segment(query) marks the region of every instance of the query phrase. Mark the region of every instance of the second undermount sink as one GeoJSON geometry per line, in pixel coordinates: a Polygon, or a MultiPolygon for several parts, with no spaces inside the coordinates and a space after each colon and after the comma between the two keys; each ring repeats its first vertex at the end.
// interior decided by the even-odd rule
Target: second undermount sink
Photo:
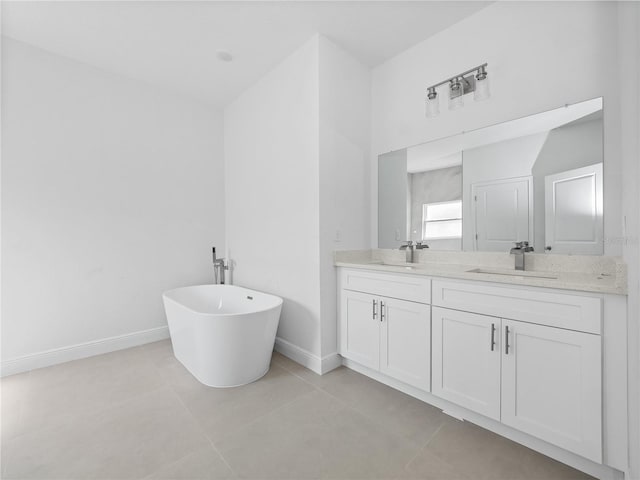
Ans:
{"type": "Polygon", "coordinates": [[[557,279],[558,277],[554,275],[537,272],[532,272],[520,270],[502,270],[494,269],[474,268],[476,269],[467,270],[467,273],[491,274],[494,275],[502,275],[518,277],[536,278],[551,279],[557,279]]]}

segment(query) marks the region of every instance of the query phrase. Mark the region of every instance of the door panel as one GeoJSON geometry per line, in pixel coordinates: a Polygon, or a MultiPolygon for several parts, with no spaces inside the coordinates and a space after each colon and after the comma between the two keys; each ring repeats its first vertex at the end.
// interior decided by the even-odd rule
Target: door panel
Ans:
{"type": "Polygon", "coordinates": [[[381,310],[383,317],[381,323],[381,359],[380,371],[390,376],[426,391],[430,391],[430,347],[431,343],[430,332],[430,309],[429,305],[382,297],[381,301],[384,306],[381,310]]]}
{"type": "Polygon", "coordinates": [[[341,301],[341,325],[340,354],[372,369],[379,369],[380,341],[379,333],[380,329],[379,323],[379,302],[376,297],[363,293],[343,290],[341,301]],[[374,301],[376,306],[376,318],[374,318],[374,301]]]}
{"type": "Polygon", "coordinates": [[[601,424],[602,420],[601,383],[601,336],[509,320],[503,320],[504,336],[508,330],[509,350],[503,349],[502,372],[502,422],[508,425],[597,462],[602,461],[601,424]]]}
{"type": "Polygon", "coordinates": [[[496,420],[500,420],[500,345],[499,338],[501,319],[437,307],[432,307],[432,348],[433,352],[432,361],[433,366],[432,390],[433,394],[496,420]],[[492,325],[494,329],[494,343],[492,351],[492,325]]]}
{"type": "Polygon", "coordinates": [[[476,235],[476,250],[483,251],[508,251],[518,241],[528,241],[533,244],[532,177],[520,177],[517,178],[473,184],[471,188],[474,201],[474,208],[476,235]]]}
{"type": "Polygon", "coordinates": [[[603,254],[603,233],[602,162],[594,165],[567,171],[545,177],[545,245],[554,253],[593,254],[603,254]]]}

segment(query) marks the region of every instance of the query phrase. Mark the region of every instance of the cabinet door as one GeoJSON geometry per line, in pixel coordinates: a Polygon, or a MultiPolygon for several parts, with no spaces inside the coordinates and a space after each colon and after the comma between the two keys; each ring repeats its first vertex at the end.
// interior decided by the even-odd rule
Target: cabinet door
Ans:
{"type": "Polygon", "coordinates": [[[502,390],[502,422],[508,425],[597,462],[602,462],[601,426],[602,422],[601,405],[601,337],[597,335],[503,319],[502,390]]]}
{"type": "Polygon", "coordinates": [[[401,300],[382,297],[380,314],[381,340],[380,371],[385,374],[426,391],[430,391],[430,306],[424,304],[401,300]]]}
{"type": "Polygon", "coordinates": [[[496,420],[500,420],[500,345],[499,338],[501,320],[497,318],[437,307],[432,307],[432,367],[432,393],[440,397],[496,420]]]}
{"type": "Polygon", "coordinates": [[[375,370],[379,370],[380,338],[380,307],[378,298],[368,294],[346,290],[342,290],[341,301],[340,354],[345,357],[375,370]]]}

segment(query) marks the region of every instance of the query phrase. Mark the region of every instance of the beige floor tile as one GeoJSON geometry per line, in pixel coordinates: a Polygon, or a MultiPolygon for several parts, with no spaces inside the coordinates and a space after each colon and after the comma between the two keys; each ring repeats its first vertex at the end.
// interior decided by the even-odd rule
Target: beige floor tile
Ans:
{"type": "Polygon", "coordinates": [[[512,480],[527,479],[531,480],[574,479],[587,479],[592,477],[560,464],[523,446],[468,422],[455,422],[451,421],[442,427],[426,447],[426,451],[453,466],[458,470],[471,478],[493,480],[512,480]]]}
{"type": "Polygon", "coordinates": [[[241,478],[293,478],[297,479],[316,478],[389,478],[402,469],[402,466],[417,452],[407,440],[385,431],[376,424],[334,398],[320,391],[314,391],[279,409],[232,434],[217,445],[221,453],[241,478]]]}
{"type": "Polygon", "coordinates": [[[351,370],[342,367],[313,380],[318,387],[351,406],[355,409],[386,428],[413,441],[418,446],[423,446],[449,418],[438,409],[412,397],[351,370]]]}
{"type": "Polygon", "coordinates": [[[122,403],[141,395],[163,387],[166,383],[156,368],[134,349],[122,351],[67,363],[51,367],[35,370],[30,373],[30,386],[28,394],[23,400],[23,410],[22,433],[32,432],[41,428],[53,427],[72,420],[78,415],[95,413],[122,403]]]}
{"type": "Polygon", "coordinates": [[[64,425],[43,429],[17,437],[2,447],[8,451],[8,463],[4,478],[77,479],[108,479],[141,478],[186,455],[210,444],[195,422],[170,389],[161,389],[138,397],[120,406],[97,413],[76,417],[64,425]]]}
{"type": "Polygon", "coordinates": [[[473,480],[474,477],[470,477],[458,470],[455,465],[450,464],[425,449],[407,464],[405,468],[405,473],[399,479],[411,480],[415,479],[426,480],[473,480]]]}
{"type": "Polygon", "coordinates": [[[321,377],[276,352],[271,370],[263,379],[241,388],[217,389],[201,385],[173,356],[170,340],[155,343],[6,378],[1,380],[2,478],[80,479],[99,478],[210,479],[239,477],[253,479],[276,478],[384,479],[576,480],[590,477],[515,443],[469,423],[455,421],[433,407],[343,367],[321,377]],[[213,448],[207,436],[217,444],[213,448]]]}
{"type": "Polygon", "coordinates": [[[235,474],[229,467],[219,454],[210,446],[192,453],[173,463],[163,468],[146,478],[149,480],[206,480],[229,479],[236,478],[235,474]]]}
{"type": "Polygon", "coordinates": [[[22,429],[24,405],[24,400],[29,397],[30,372],[5,377],[0,380],[0,428],[2,443],[21,433],[22,429]]]}
{"type": "MultiPolygon", "coordinates": [[[[520,466],[513,478],[525,480],[595,480],[595,478],[532,450],[528,450],[520,466]]],[[[501,477],[506,479],[506,474],[501,477]]]]}
{"type": "Polygon", "coordinates": [[[157,367],[162,367],[168,359],[175,358],[170,338],[164,340],[147,344],[135,348],[148,361],[157,367]]]}
{"type": "Polygon", "coordinates": [[[228,434],[304,394],[308,393],[314,389],[311,385],[292,375],[274,364],[268,373],[261,379],[245,386],[233,388],[215,388],[207,387],[201,384],[194,385],[191,380],[187,379],[175,387],[177,392],[189,410],[198,421],[207,434],[214,442],[223,438],[228,434]],[[183,386],[189,381],[189,387],[183,386]]]}
{"type": "Polygon", "coordinates": [[[454,466],[457,470],[477,479],[483,479],[490,478],[504,471],[514,471],[525,456],[524,448],[486,430],[467,422],[451,421],[442,427],[425,448],[431,454],[454,466]]]}

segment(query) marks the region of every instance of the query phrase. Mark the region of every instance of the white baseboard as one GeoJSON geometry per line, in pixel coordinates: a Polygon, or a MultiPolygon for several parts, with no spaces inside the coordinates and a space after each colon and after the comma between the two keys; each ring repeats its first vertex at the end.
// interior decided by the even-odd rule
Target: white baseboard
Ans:
{"type": "Polygon", "coordinates": [[[337,352],[321,357],[315,355],[310,352],[279,337],[275,338],[275,350],[283,355],[318,374],[322,375],[342,365],[342,359],[337,352]]]}
{"type": "Polygon", "coordinates": [[[341,366],[342,366],[342,357],[336,352],[325,356],[321,360],[322,370],[322,374],[327,373],[341,366]]]}
{"type": "Polygon", "coordinates": [[[0,376],[7,376],[58,364],[124,349],[169,338],[169,331],[167,326],[150,329],[78,344],[23,356],[0,362],[0,376]]]}

